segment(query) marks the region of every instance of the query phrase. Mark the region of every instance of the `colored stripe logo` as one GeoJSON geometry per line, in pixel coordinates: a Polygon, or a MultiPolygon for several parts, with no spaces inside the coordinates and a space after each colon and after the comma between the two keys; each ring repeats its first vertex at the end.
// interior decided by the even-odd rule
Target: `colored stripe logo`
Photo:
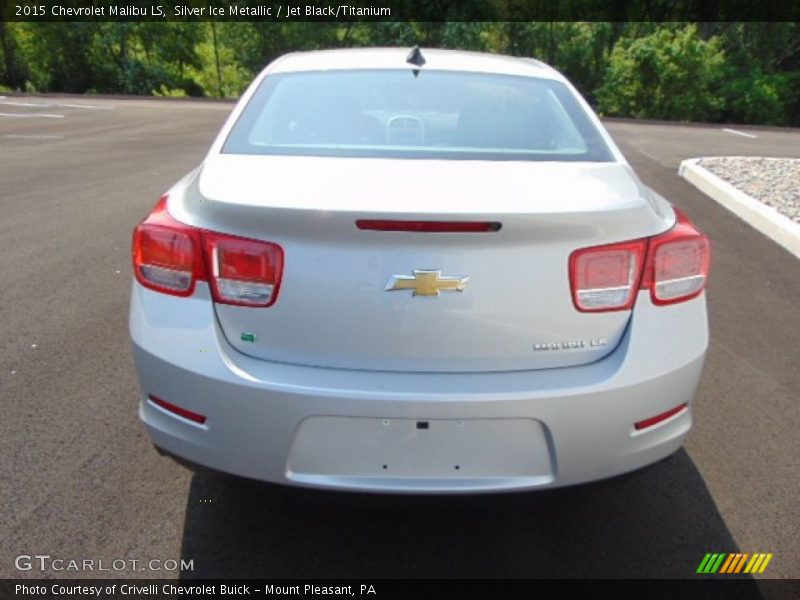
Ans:
{"type": "Polygon", "coordinates": [[[699,574],[736,574],[740,573],[749,574],[763,573],[774,555],[771,553],[757,553],[753,554],[743,553],[706,553],[696,571],[699,574]]]}

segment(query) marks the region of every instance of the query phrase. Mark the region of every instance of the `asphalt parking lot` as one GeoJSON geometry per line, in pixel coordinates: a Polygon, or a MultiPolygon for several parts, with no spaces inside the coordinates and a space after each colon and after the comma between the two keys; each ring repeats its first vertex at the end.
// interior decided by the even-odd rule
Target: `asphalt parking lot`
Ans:
{"type": "MultiPolygon", "coordinates": [[[[138,390],[126,331],[130,278],[129,233],[167,187],[198,163],[232,106],[226,103],[119,99],[0,97],[0,299],[0,397],[5,414],[0,421],[0,577],[64,576],[57,572],[17,571],[13,558],[24,553],[66,558],[192,559],[195,568],[183,577],[248,576],[279,577],[691,577],[706,552],[767,552],[775,554],[764,577],[800,578],[800,409],[800,261],[677,177],[677,166],[682,158],[715,154],[800,156],[800,131],[662,125],[611,121],[609,128],[643,181],[687,211],[712,239],[715,257],[708,293],[712,344],[695,405],[695,426],[684,449],[668,462],[612,481],[547,493],[453,498],[395,498],[299,491],[189,472],[154,453],[137,418],[138,390]]],[[[178,576],[174,573],[127,570],[109,574],[147,577],[178,576]]],[[[91,572],[66,575],[88,577],[108,574],[91,572]]]]}

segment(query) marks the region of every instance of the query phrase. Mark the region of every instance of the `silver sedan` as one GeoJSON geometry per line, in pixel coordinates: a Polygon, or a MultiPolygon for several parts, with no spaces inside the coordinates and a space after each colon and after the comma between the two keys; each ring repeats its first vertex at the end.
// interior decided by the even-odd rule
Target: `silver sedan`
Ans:
{"type": "Polygon", "coordinates": [[[679,449],[691,426],[691,404],[706,354],[708,334],[704,289],[710,261],[709,242],[684,214],[641,183],[589,106],[562,75],[536,60],[440,50],[368,49],[288,54],[269,65],[244,93],[200,166],[170,188],[134,232],[130,328],[141,389],[140,416],[156,447],[189,463],[259,480],[322,488],[388,492],[447,493],[551,488],[609,477],[659,461],[679,449]]]}

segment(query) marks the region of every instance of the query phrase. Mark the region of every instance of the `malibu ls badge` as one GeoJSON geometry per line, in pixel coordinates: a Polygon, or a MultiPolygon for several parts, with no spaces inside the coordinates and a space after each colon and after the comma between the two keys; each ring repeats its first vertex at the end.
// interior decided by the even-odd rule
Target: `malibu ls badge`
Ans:
{"type": "Polygon", "coordinates": [[[533,343],[533,350],[538,351],[566,350],[597,347],[608,345],[608,338],[591,338],[589,339],[572,340],[559,342],[555,342],[533,343]]]}

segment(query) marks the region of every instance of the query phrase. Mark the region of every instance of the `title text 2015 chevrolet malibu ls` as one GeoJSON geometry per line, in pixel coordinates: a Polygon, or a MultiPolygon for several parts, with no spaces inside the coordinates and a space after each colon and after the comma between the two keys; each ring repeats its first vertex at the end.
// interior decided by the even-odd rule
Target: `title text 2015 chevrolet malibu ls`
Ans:
{"type": "Polygon", "coordinates": [[[638,180],[595,114],[561,74],[534,60],[439,50],[371,49],[288,54],[268,66],[242,96],[200,167],[173,186],[134,232],[130,330],[142,389],[140,415],[156,447],[190,462],[258,480],[335,489],[399,492],[474,492],[556,487],[610,477],[657,461],[678,450],[691,425],[690,408],[708,344],[704,288],[709,266],[709,242],[684,215],[638,180]]]}

